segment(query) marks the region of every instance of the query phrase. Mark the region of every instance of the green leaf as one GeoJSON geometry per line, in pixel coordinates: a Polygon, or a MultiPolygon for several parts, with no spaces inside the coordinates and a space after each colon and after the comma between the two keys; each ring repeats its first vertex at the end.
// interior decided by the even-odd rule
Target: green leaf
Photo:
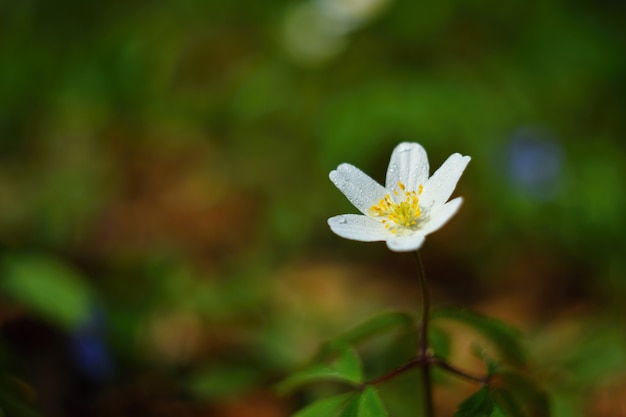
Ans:
{"type": "Polygon", "coordinates": [[[489,355],[484,349],[476,348],[475,352],[474,352],[476,356],[480,357],[484,362],[487,368],[487,372],[488,376],[492,376],[498,372],[501,364],[496,360],[489,355]]]}
{"type": "Polygon", "coordinates": [[[197,371],[192,374],[187,382],[189,390],[195,395],[200,398],[217,398],[226,396],[246,390],[258,382],[260,377],[259,370],[249,366],[238,365],[222,366],[217,365],[204,368],[197,371]]]}
{"type": "Polygon", "coordinates": [[[450,352],[451,344],[451,339],[449,334],[443,329],[433,326],[429,326],[429,342],[430,346],[433,351],[435,356],[443,358],[447,358],[450,352]]]}
{"type": "Polygon", "coordinates": [[[368,385],[361,394],[359,400],[359,410],[358,417],[384,417],[389,416],[378,393],[376,389],[368,385]]]}
{"type": "Polygon", "coordinates": [[[359,394],[355,395],[342,411],[339,415],[339,417],[359,417],[360,403],[361,397],[361,393],[357,393],[359,394]]]}
{"type": "Polygon", "coordinates": [[[550,417],[550,408],[548,398],[544,391],[538,387],[535,383],[526,377],[520,374],[511,372],[505,372],[497,375],[493,376],[490,385],[496,403],[500,406],[507,416],[514,417],[550,417]]]}
{"type": "Polygon", "coordinates": [[[284,393],[292,390],[304,384],[319,381],[341,381],[353,385],[357,385],[363,382],[363,374],[361,362],[353,349],[348,346],[343,346],[336,357],[330,364],[318,363],[312,365],[290,376],[277,385],[278,392],[284,393]]]}
{"type": "Polygon", "coordinates": [[[490,417],[494,408],[494,400],[491,396],[488,387],[484,386],[483,387],[470,396],[460,404],[454,416],[457,417],[490,417]]]}
{"type": "Polygon", "coordinates": [[[408,327],[414,327],[414,321],[411,315],[404,313],[395,312],[379,315],[374,317],[361,324],[323,345],[318,355],[318,359],[332,354],[346,345],[352,345],[358,343],[371,337],[377,335],[399,328],[408,327]]]}
{"type": "Polygon", "coordinates": [[[492,412],[490,416],[488,417],[508,417],[507,415],[502,409],[499,405],[495,404],[492,412]]]}
{"type": "Polygon", "coordinates": [[[4,258],[2,264],[3,278],[0,284],[0,288],[21,304],[50,321],[67,328],[73,328],[86,320],[90,314],[92,298],[92,293],[86,282],[79,274],[57,260],[43,255],[12,255],[4,258]]]}
{"type": "Polygon", "coordinates": [[[622,328],[599,318],[583,321],[577,324],[578,329],[575,333],[563,327],[548,335],[544,334],[540,343],[545,347],[539,346],[538,350],[547,352],[541,358],[549,358],[558,362],[548,364],[568,370],[568,378],[572,384],[585,385],[592,385],[609,375],[626,370],[626,345],[622,328]],[[562,348],[568,345],[568,349],[562,348]]]}
{"type": "Polygon", "coordinates": [[[526,361],[525,354],[521,344],[521,336],[518,330],[505,323],[498,320],[465,310],[454,310],[450,309],[433,312],[432,316],[432,320],[443,319],[449,319],[463,323],[471,327],[491,342],[500,355],[502,355],[502,359],[516,366],[522,366],[526,361]]]}
{"type": "Polygon", "coordinates": [[[376,386],[380,396],[385,399],[385,404],[389,414],[393,416],[404,417],[414,417],[416,414],[416,409],[421,410],[424,400],[422,375],[418,368],[401,374],[376,386]]]}
{"type": "Polygon", "coordinates": [[[346,406],[346,408],[341,412],[340,417],[386,417],[388,414],[376,390],[372,387],[368,386],[346,406]]]}
{"type": "Polygon", "coordinates": [[[294,415],[294,417],[387,417],[388,414],[376,389],[368,385],[362,392],[356,393],[349,393],[316,401],[304,408],[294,415]]]}
{"type": "MultiPolygon", "coordinates": [[[[350,404],[354,402],[357,396],[353,393],[348,393],[315,401],[296,413],[293,417],[338,417],[342,411],[350,404]]],[[[341,416],[343,416],[342,412],[341,416]]]]}

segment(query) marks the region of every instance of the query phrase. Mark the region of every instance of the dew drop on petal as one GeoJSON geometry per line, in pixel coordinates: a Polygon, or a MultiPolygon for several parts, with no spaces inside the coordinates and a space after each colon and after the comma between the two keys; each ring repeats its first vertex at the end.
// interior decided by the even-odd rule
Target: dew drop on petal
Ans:
{"type": "Polygon", "coordinates": [[[341,217],[339,220],[339,224],[346,224],[348,223],[346,218],[345,217],[341,217]]]}

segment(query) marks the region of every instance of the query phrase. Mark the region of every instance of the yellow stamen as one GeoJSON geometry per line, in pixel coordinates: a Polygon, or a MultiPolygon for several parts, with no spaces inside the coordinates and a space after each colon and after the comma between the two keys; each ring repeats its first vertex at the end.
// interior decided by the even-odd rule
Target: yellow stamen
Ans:
{"type": "Polygon", "coordinates": [[[386,217],[380,222],[389,230],[395,234],[401,229],[416,229],[422,211],[419,202],[419,197],[423,190],[423,186],[420,185],[417,192],[413,191],[406,191],[406,187],[402,182],[398,182],[398,186],[399,190],[393,190],[394,196],[402,197],[402,201],[398,203],[388,194],[375,205],[370,208],[370,215],[374,217],[386,217]]]}

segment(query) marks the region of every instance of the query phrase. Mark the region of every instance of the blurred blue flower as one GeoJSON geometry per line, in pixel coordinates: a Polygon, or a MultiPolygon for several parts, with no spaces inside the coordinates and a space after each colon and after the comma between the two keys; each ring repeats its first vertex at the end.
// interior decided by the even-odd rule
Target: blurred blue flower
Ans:
{"type": "Polygon", "coordinates": [[[114,363],[105,339],[105,316],[102,310],[98,307],[94,307],[88,320],[79,326],[70,336],[70,350],[73,360],[79,371],[89,378],[95,381],[105,381],[111,378],[114,372],[114,363]]]}
{"type": "Polygon", "coordinates": [[[559,189],[563,163],[563,152],[560,145],[549,131],[543,128],[525,126],[515,131],[511,136],[506,148],[507,174],[516,189],[527,195],[544,200],[549,200],[554,198],[559,189]]]}

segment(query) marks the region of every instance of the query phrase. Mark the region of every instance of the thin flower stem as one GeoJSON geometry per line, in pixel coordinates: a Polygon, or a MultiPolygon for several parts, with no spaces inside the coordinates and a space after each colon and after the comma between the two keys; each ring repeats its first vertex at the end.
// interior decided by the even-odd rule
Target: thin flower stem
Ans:
{"type": "Polygon", "coordinates": [[[422,314],[419,331],[420,335],[418,350],[418,356],[422,365],[421,369],[423,392],[424,408],[426,417],[434,417],[433,396],[433,391],[431,375],[430,362],[427,358],[429,354],[428,329],[430,306],[429,294],[423,265],[418,250],[415,253],[417,263],[418,273],[422,298],[422,314]]]}
{"type": "Polygon", "coordinates": [[[419,333],[419,338],[416,356],[397,368],[381,376],[377,377],[362,384],[359,389],[363,389],[369,385],[374,385],[386,382],[411,369],[419,366],[421,371],[424,407],[424,417],[434,417],[433,387],[432,380],[431,367],[436,366],[445,371],[469,381],[484,385],[488,384],[490,380],[489,376],[482,377],[470,374],[452,365],[442,358],[433,355],[429,349],[428,330],[430,315],[430,302],[428,289],[424,269],[419,252],[415,251],[415,256],[417,264],[418,274],[422,299],[422,314],[418,329],[419,333]]]}
{"type": "Polygon", "coordinates": [[[415,254],[418,270],[418,274],[422,299],[422,312],[419,332],[420,330],[420,337],[418,351],[421,356],[426,356],[428,349],[428,329],[430,309],[430,304],[428,288],[426,281],[424,269],[419,252],[417,250],[415,254]]]}

